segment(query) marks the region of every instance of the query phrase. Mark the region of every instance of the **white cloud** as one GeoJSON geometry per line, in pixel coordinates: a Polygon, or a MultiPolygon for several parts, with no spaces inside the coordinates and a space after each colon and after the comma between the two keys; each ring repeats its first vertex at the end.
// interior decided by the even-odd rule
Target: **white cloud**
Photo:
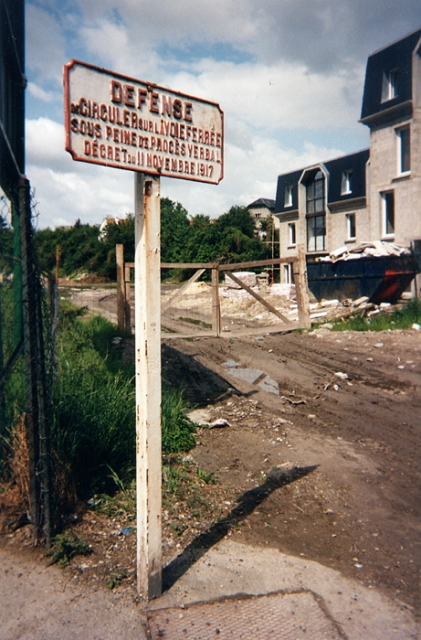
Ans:
{"type": "Polygon", "coordinates": [[[27,3],[26,10],[26,65],[28,69],[40,76],[42,81],[51,80],[61,84],[62,79],[62,75],[61,71],[63,62],[65,58],[65,38],[62,32],[61,25],[51,13],[32,4],[27,3]]]}
{"type": "Polygon", "coordinates": [[[200,92],[201,97],[219,102],[227,115],[227,127],[229,127],[229,117],[235,123],[244,122],[255,128],[269,130],[303,128],[307,129],[322,128],[336,128],[353,125],[357,122],[360,110],[364,75],[364,67],[335,73],[329,76],[310,72],[305,66],[294,64],[267,65],[250,63],[236,64],[205,59],[193,67],[193,72],[184,72],[164,78],[165,84],[172,82],[178,90],[193,94],[200,92]]]}
{"type": "Polygon", "coordinates": [[[46,91],[36,84],[32,82],[28,82],[28,90],[31,96],[44,102],[52,103],[56,99],[56,95],[52,92],[46,91]]]}

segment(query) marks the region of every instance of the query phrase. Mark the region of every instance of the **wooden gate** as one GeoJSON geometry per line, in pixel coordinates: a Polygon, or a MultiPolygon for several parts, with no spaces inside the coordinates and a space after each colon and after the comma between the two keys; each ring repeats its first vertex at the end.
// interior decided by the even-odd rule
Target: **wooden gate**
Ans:
{"type": "MultiPolygon", "coordinates": [[[[161,269],[172,269],[195,270],[194,275],[181,286],[161,307],[161,325],[166,339],[205,337],[229,337],[267,333],[274,333],[302,328],[310,328],[311,324],[304,247],[300,245],[298,255],[285,258],[274,258],[266,260],[231,264],[205,263],[161,263],[161,269]],[[239,279],[233,272],[246,269],[259,269],[263,267],[273,267],[281,264],[291,264],[294,277],[298,310],[298,322],[293,322],[276,308],[259,293],[239,279]],[[250,327],[227,331],[223,330],[219,287],[220,273],[226,275],[264,307],[278,318],[280,322],[272,325],[250,327]],[[165,316],[166,312],[181,298],[191,284],[197,281],[208,268],[211,272],[212,310],[210,326],[197,326],[192,330],[192,325],[182,320],[175,321],[165,316]]],[[[131,331],[131,294],[130,275],[135,263],[124,263],[124,245],[117,245],[117,311],[118,325],[121,330],[131,331]]]]}

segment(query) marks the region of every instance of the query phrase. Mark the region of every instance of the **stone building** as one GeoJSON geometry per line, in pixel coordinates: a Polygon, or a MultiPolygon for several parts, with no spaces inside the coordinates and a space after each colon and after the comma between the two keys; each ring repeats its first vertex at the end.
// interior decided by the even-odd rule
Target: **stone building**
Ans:
{"type": "MultiPolygon", "coordinates": [[[[367,63],[360,122],[370,128],[370,148],[278,176],[275,210],[274,216],[280,221],[280,256],[294,255],[298,244],[304,244],[308,256],[324,255],[344,245],[352,246],[363,241],[383,240],[409,246],[413,240],[421,239],[421,29],[372,54],[367,63]]],[[[291,276],[285,269],[283,281],[291,276]]]]}

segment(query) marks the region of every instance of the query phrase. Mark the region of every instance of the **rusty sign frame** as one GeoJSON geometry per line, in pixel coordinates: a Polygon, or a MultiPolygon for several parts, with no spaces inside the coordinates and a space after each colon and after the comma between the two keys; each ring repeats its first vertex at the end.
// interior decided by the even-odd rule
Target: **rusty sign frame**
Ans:
{"type": "Polygon", "coordinates": [[[210,184],[217,184],[224,178],[224,114],[219,104],[121,74],[73,59],[64,68],[64,85],[66,149],[75,160],[103,166],[126,169],[151,175],[183,179],[210,184]]]}

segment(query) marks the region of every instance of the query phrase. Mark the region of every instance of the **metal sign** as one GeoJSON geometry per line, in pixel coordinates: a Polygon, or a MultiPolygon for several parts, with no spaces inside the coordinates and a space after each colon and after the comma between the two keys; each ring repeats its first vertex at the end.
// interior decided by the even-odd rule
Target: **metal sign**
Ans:
{"type": "Polygon", "coordinates": [[[66,148],[75,160],[162,176],[185,179],[217,185],[223,177],[223,113],[218,104],[192,97],[149,83],[134,79],[81,62],[73,60],[64,67],[66,148]]]}

